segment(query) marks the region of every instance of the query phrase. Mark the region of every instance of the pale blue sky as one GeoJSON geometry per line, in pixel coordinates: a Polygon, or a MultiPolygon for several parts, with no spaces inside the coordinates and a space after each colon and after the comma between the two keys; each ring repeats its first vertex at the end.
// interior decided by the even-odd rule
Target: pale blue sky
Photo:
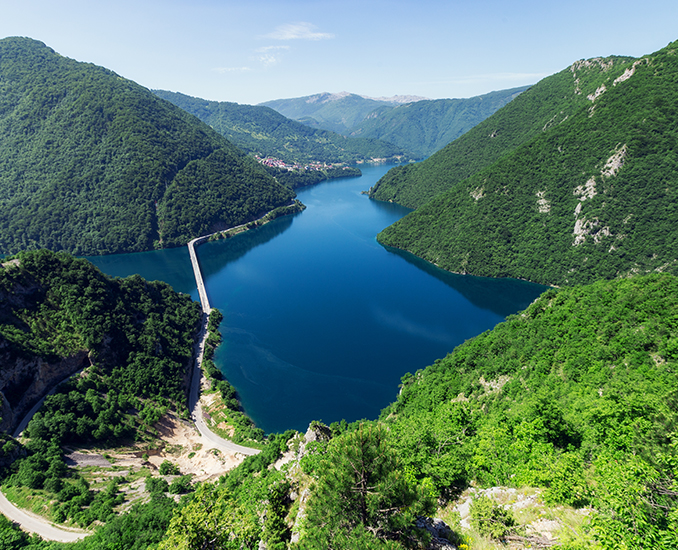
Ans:
{"type": "Polygon", "coordinates": [[[347,91],[374,97],[407,94],[436,98],[468,97],[535,82],[565,68],[578,59],[615,54],[637,56],[650,53],[678,39],[678,2],[674,0],[574,0],[570,1],[522,0],[511,2],[495,0],[360,0],[237,0],[121,0],[113,2],[86,0],[0,0],[0,36],[27,36],[40,40],[64,56],[106,67],[146,87],[176,91],[208,99],[254,104],[268,100],[302,96],[323,92],[347,91]]]}

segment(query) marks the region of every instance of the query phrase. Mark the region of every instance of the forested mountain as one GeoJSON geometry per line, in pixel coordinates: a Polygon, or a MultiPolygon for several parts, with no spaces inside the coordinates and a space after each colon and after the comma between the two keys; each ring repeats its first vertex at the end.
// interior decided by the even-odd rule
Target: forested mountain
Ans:
{"type": "MultiPolygon", "coordinates": [[[[5,259],[0,269],[0,399],[4,429],[12,428],[18,414],[25,413],[49,387],[75,371],[95,365],[95,369],[88,376],[100,375],[108,387],[128,396],[169,399],[180,408],[186,408],[186,393],[194,339],[199,328],[200,306],[186,295],[178,295],[166,282],[148,282],[137,276],[121,279],[111,279],[86,260],[73,258],[66,252],[24,251],[13,259],[5,259]]],[[[72,432],[70,438],[84,438],[84,432],[76,434],[76,427],[61,419],[60,433],[72,432]]],[[[102,428],[107,438],[112,434],[102,428]]],[[[92,421],[91,432],[97,427],[92,421]]]]}
{"type": "MultiPolygon", "coordinates": [[[[200,305],[161,282],[149,282],[136,275],[123,279],[111,279],[85,260],[73,258],[67,252],[25,251],[4,261],[0,269],[0,401],[4,430],[12,430],[34,403],[70,374],[79,373],[60,385],[54,395],[48,395],[23,434],[30,437],[25,447],[11,438],[0,449],[3,488],[10,486],[48,495],[52,519],[60,523],[69,520],[84,527],[96,520],[103,522],[114,516],[112,508],[123,501],[117,490],[122,478],[115,479],[102,490],[93,490],[79,472],[66,466],[63,445],[94,445],[112,447],[121,442],[157,437],[151,426],[169,410],[187,417],[187,397],[195,343],[201,324],[202,313],[200,305]],[[7,455],[13,455],[14,460],[6,461],[7,455]]],[[[1,548],[16,548],[4,532],[0,536],[1,548]]]]}
{"type": "Polygon", "coordinates": [[[516,97],[528,87],[498,91],[467,99],[450,99],[428,100],[421,98],[393,100],[367,98],[353,94],[320,94],[306,97],[271,101],[261,104],[271,107],[287,117],[297,120],[311,126],[333,130],[347,136],[384,140],[411,152],[418,158],[429,156],[460,136],[516,97]]]}
{"type": "Polygon", "coordinates": [[[136,251],[183,244],[192,237],[253,218],[292,199],[295,193],[279,184],[251,159],[212,129],[184,111],[160,99],[146,89],[103,68],[62,57],[39,41],[13,37],[0,40],[0,252],[12,253],[23,249],[41,247],[89,255],[136,251]]]}
{"type": "Polygon", "coordinates": [[[399,104],[394,101],[382,100],[365,97],[351,93],[343,92],[334,94],[330,93],[323,93],[297,98],[281,99],[264,102],[259,105],[270,107],[288,118],[302,122],[308,125],[327,129],[339,133],[344,134],[361,122],[371,113],[378,109],[388,110],[399,104]]]}
{"type": "Polygon", "coordinates": [[[355,138],[346,137],[331,131],[311,127],[296,121],[289,119],[268,107],[262,106],[241,105],[237,103],[210,101],[174,92],[154,90],[155,94],[192,114],[213,128],[247,153],[278,158],[290,163],[307,163],[311,162],[352,164],[377,159],[386,159],[400,162],[410,160],[411,154],[403,146],[395,145],[370,136],[355,138]]]}
{"type": "MultiPolygon", "coordinates": [[[[396,400],[376,420],[311,424],[307,433],[270,434],[261,452],[212,481],[193,484],[167,463],[134,470],[123,464],[109,464],[90,476],[92,466],[67,467],[64,445],[97,453],[125,441],[146,440],[149,450],[169,456],[155,424],[169,410],[185,416],[185,392],[201,307],[164,284],[133,278],[109,279],[87,262],[63,252],[25,251],[3,260],[0,267],[0,398],[4,431],[59,377],[83,370],[56,389],[29,425],[22,442],[0,433],[0,479],[4,490],[33,497],[25,507],[42,512],[58,523],[95,527],[91,536],[70,545],[30,537],[0,515],[0,547],[12,550],[330,549],[545,548],[557,545],[566,550],[678,549],[678,41],[650,56],[581,61],[519,96],[473,138],[506,141],[476,157],[470,144],[459,166],[447,165],[454,183],[379,236],[450,270],[516,277],[568,286],[548,290],[524,311],[461,345],[427,368],[404,376],[396,400]],[[495,488],[524,489],[545,514],[497,501],[495,488]],[[472,495],[466,524],[461,523],[460,495],[472,495]],[[507,110],[526,97],[537,117],[524,121],[530,109],[507,110]],[[537,536],[536,527],[553,523],[554,538],[537,536]],[[125,509],[126,498],[145,491],[147,499],[125,509]],[[442,515],[452,528],[428,529],[442,515]],[[546,102],[559,109],[555,119],[546,102]],[[166,494],[190,493],[176,500],[166,494]]],[[[68,112],[75,137],[87,138],[90,151],[115,136],[137,170],[127,174],[173,175],[157,201],[164,244],[204,229],[181,207],[206,189],[218,205],[233,181],[255,181],[277,190],[271,179],[203,124],[184,126],[194,119],[111,72],[64,59],[35,41],[8,39],[0,42],[0,129],[27,151],[28,136],[36,152],[70,143],[67,128],[56,124],[68,112]],[[108,132],[88,135],[83,129],[93,117],[108,132]],[[42,127],[61,127],[60,139],[50,144],[42,127]],[[98,103],[89,94],[125,99],[122,103],[98,103]],[[164,134],[194,138],[187,149],[164,134]],[[103,87],[79,87],[81,79],[108,83],[103,87]],[[147,128],[127,134],[115,124],[147,128]],[[16,90],[40,73],[41,83],[16,90]],[[72,86],[84,96],[82,105],[68,91],[72,86]],[[181,148],[172,156],[165,141],[181,148]],[[80,109],[60,110],[72,100],[80,109]]],[[[36,169],[25,159],[53,162],[58,178],[49,189],[55,198],[62,189],[73,194],[90,192],[85,182],[118,181],[74,142],[72,164],[54,152],[45,158],[21,156],[22,163],[9,165],[13,150],[2,139],[1,178],[22,184],[24,196],[41,191],[36,169]],[[83,186],[70,192],[65,183],[77,180],[83,186]],[[91,167],[79,177],[79,163],[91,167]]],[[[128,166],[116,157],[117,148],[102,148],[97,160],[128,166]]],[[[48,203],[34,213],[61,215],[62,203],[48,203]]],[[[222,221],[230,213],[214,209],[210,215],[222,221]]],[[[212,340],[219,319],[210,319],[212,340]]],[[[143,191],[145,180],[129,180],[143,191]]],[[[0,219],[14,219],[5,207],[0,219]]]]}
{"type": "MultiPolygon", "coordinates": [[[[676,439],[678,383],[674,370],[678,362],[678,279],[665,273],[599,283],[586,286],[547,291],[526,310],[467,343],[423,371],[403,377],[402,389],[395,403],[382,412],[382,419],[390,429],[390,440],[406,467],[415,470],[417,479],[429,479],[441,494],[474,481],[480,486],[545,487],[542,497],[548,502],[593,507],[590,534],[605,548],[676,548],[678,544],[678,479],[676,439]]],[[[565,548],[595,548],[581,542],[565,548]]],[[[504,537],[511,531],[510,525],[504,525],[504,537]]]]}
{"type": "MultiPolygon", "coordinates": [[[[600,59],[581,61],[534,87],[461,139],[465,145],[452,145],[420,166],[399,171],[391,180],[403,180],[414,195],[422,189],[409,181],[410,173],[424,174],[435,171],[437,181],[452,187],[381,233],[378,238],[384,244],[409,251],[449,271],[486,276],[523,278],[546,284],[572,284],[653,271],[678,272],[678,170],[676,110],[678,103],[678,43],[673,43],[658,52],[636,60],[600,59]],[[541,120],[531,119],[532,131],[508,132],[508,121],[527,110],[516,110],[525,103],[544,110],[541,120]],[[552,89],[561,100],[556,113],[542,105],[549,96],[534,96],[539,89],[552,89]],[[506,138],[509,147],[482,151],[482,141],[491,144],[506,138]],[[582,88],[584,72],[596,76],[588,81],[590,88],[582,88]],[[478,143],[479,155],[473,153],[473,142],[478,143]],[[569,79],[569,87],[559,84],[569,79]],[[499,159],[487,167],[492,157],[499,159]]],[[[382,196],[380,184],[374,196],[382,196]]],[[[399,201],[399,190],[392,199],[399,201]]]]}
{"type": "Polygon", "coordinates": [[[497,91],[483,95],[465,99],[450,99],[424,100],[397,106],[390,110],[383,109],[372,112],[361,122],[348,130],[346,135],[357,137],[381,139],[408,149],[419,158],[427,157],[449,144],[525,91],[529,87],[521,87],[508,90],[497,91]]]}
{"type": "Polygon", "coordinates": [[[420,164],[393,168],[370,190],[370,197],[395,202],[411,208],[417,208],[435,196],[451,188],[456,184],[495,162],[502,156],[562,123],[581,109],[590,106],[589,96],[595,95],[597,89],[612,76],[616,77],[624,71],[627,63],[633,59],[615,56],[576,62],[570,67],[541,81],[460,137],[420,164]]]}

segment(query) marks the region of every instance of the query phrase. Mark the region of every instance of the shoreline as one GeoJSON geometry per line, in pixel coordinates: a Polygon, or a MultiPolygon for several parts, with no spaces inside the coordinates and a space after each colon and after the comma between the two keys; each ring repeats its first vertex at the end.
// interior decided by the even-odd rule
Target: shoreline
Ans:
{"type": "Polygon", "coordinates": [[[279,217],[304,211],[305,207],[299,200],[293,199],[292,203],[272,210],[255,220],[227,229],[193,239],[187,244],[203,312],[198,340],[195,345],[194,352],[194,364],[192,369],[188,400],[188,406],[192,421],[200,434],[215,444],[231,451],[249,455],[258,454],[260,450],[236,444],[219,436],[210,430],[204,420],[204,415],[200,401],[201,388],[205,377],[202,368],[205,344],[208,333],[207,326],[209,315],[212,309],[210,304],[196,251],[196,247],[206,242],[224,238],[229,238],[240,233],[263,225],[279,217]]]}
{"type": "Polygon", "coordinates": [[[192,239],[187,244],[203,312],[209,316],[211,309],[197,255],[195,248],[205,242],[228,238],[253,228],[259,227],[281,216],[295,214],[303,211],[306,207],[297,199],[293,199],[291,204],[275,208],[257,219],[226,229],[192,239]]]}

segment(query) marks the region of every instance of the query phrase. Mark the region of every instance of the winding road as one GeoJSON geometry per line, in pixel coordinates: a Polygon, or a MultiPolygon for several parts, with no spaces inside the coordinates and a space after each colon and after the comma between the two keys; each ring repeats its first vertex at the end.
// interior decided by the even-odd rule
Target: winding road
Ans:
{"type": "Polygon", "coordinates": [[[40,535],[43,539],[62,542],[74,542],[83,538],[91,534],[90,532],[73,530],[69,531],[54,525],[43,518],[32,514],[16,507],[0,491],[0,512],[12,521],[19,524],[23,530],[40,535]]]}
{"type": "MultiPolygon", "coordinates": [[[[259,450],[239,445],[220,437],[209,429],[205,422],[200,403],[200,389],[203,376],[201,369],[207,332],[207,321],[211,309],[195,249],[195,246],[207,240],[210,236],[205,236],[194,239],[188,243],[189,252],[200,298],[203,313],[200,334],[194,350],[194,363],[191,375],[191,385],[189,393],[189,410],[195,425],[200,434],[212,445],[218,449],[250,456],[258,454],[259,450]]],[[[40,535],[43,539],[64,542],[73,542],[88,536],[91,532],[76,530],[67,530],[56,526],[44,518],[15,507],[0,490],[0,512],[12,521],[18,524],[26,531],[40,535]]],[[[25,416],[15,430],[13,436],[18,438],[44,401],[44,396],[25,416]]],[[[49,394],[54,393],[57,383],[49,394]]]]}
{"type": "Polygon", "coordinates": [[[204,347],[207,335],[207,324],[208,316],[204,312],[199,340],[196,345],[195,356],[195,363],[192,374],[191,381],[191,386],[189,396],[189,411],[196,427],[202,436],[218,448],[224,450],[231,452],[237,452],[249,456],[259,454],[259,450],[239,445],[228,440],[222,438],[210,430],[205,423],[200,402],[200,389],[203,376],[201,367],[203,358],[204,347]]]}

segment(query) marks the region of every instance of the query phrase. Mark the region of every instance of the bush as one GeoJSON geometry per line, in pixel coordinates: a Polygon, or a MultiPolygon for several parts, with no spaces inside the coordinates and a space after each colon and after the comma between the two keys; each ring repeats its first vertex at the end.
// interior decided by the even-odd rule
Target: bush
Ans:
{"type": "Polygon", "coordinates": [[[482,535],[494,539],[503,539],[508,536],[515,533],[517,523],[511,511],[505,508],[486,496],[481,496],[474,499],[470,507],[471,523],[474,528],[482,535]]]}
{"type": "Polygon", "coordinates": [[[145,481],[146,490],[152,495],[163,494],[169,491],[169,486],[166,480],[162,478],[148,476],[145,481]]]}
{"type": "Polygon", "coordinates": [[[173,480],[169,487],[169,492],[173,494],[184,494],[192,491],[191,478],[192,476],[188,475],[184,475],[173,480]]]}
{"type": "Polygon", "coordinates": [[[159,473],[164,476],[165,475],[179,475],[180,473],[179,467],[166,459],[159,467],[159,473]]]}

